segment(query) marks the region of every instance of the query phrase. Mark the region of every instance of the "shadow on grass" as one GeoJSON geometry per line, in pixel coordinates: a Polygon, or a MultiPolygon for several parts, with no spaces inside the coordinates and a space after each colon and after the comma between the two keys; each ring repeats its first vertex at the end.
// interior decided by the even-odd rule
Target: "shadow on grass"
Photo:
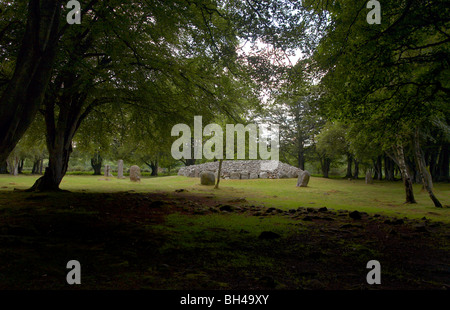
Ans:
{"type": "Polygon", "coordinates": [[[44,193],[0,192],[0,275],[0,289],[66,289],[66,265],[69,260],[79,260],[82,270],[82,284],[78,289],[292,289],[362,289],[374,288],[366,283],[366,263],[370,260],[379,260],[383,271],[383,284],[377,289],[439,289],[447,285],[450,272],[449,258],[449,226],[438,222],[389,218],[381,216],[325,209],[307,208],[284,210],[248,204],[245,200],[226,200],[180,192],[149,194],[127,192],[113,193],[44,193]]]}

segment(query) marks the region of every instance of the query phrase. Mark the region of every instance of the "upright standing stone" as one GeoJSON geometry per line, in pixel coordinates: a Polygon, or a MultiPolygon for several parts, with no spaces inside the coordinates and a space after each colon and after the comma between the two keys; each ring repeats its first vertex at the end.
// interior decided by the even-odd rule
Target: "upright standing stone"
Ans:
{"type": "Polygon", "coordinates": [[[104,176],[106,177],[110,177],[112,176],[111,169],[109,165],[105,165],[105,169],[104,176]]]}
{"type": "Polygon", "coordinates": [[[124,165],[123,160],[119,160],[118,163],[118,177],[119,179],[123,179],[124,178],[123,171],[124,165]]]}
{"type": "Polygon", "coordinates": [[[138,182],[140,181],[141,173],[140,168],[138,166],[134,165],[130,167],[130,180],[134,182],[138,182]]]}
{"type": "Polygon", "coordinates": [[[204,171],[200,173],[200,177],[201,185],[215,185],[215,176],[213,172],[209,171],[204,171]]]}
{"type": "Polygon", "coordinates": [[[305,170],[306,171],[299,172],[298,180],[297,185],[297,187],[307,187],[307,186],[309,182],[310,177],[310,173],[309,172],[305,170]]]}
{"type": "Polygon", "coordinates": [[[370,170],[366,172],[365,181],[366,184],[372,184],[373,182],[372,174],[370,170]]]}

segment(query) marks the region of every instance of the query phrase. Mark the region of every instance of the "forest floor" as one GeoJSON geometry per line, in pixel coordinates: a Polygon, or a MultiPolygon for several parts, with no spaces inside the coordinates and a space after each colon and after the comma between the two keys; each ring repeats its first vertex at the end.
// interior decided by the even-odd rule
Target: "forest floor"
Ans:
{"type": "Polygon", "coordinates": [[[0,289],[60,290],[68,288],[66,263],[71,260],[78,260],[81,265],[82,284],[75,289],[107,290],[112,289],[131,290],[138,289],[161,290],[257,290],[261,289],[290,290],[394,290],[403,289],[438,290],[450,288],[450,226],[449,222],[418,218],[398,217],[382,213],[348,210],[312,205],[293,208],[278,208],[255,203],[244,197],[219,197],[206,193],[194,193],[184,188],[176,188],[170,191],[145,193],[130,190],[101,193],[82,191],[54,193],[29,193],[6,190],[0,192],[0,289]],[[378,260],[381,266],[381,285],[369,285],[365,277],[371,270],[366,267],[369,260],[378,260]]]}

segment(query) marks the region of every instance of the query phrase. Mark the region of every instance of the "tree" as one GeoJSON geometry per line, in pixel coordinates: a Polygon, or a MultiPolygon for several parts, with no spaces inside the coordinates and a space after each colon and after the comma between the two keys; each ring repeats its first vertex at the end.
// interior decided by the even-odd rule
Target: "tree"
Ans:
{"type": "Polygon", "coordinates": [[[218,189],[219,187],[220,180],[221,176],[221,172],[222,168],[223,159],[220,159],[219,162],[218,172],[217,176],[217,180],[215,185],[215,189],[218,189]]]}
{"type": "MultiPolygon", "coordinates": [[[[203,80],[209,75],[215,75],[220,68],[213,59],[207,58],[209,51],[204,49],[211,41],[204,41],[210,37],[192,31],[200,26],[205,27],[203,18],[197,14],[203,10],[187,4],[186,10],[180,10],[168,3],[152,6],[132,1],[123,4],[118,1],[114,3],[97,3],[83,20],[83,25],[79,27],[70,27],[66,33],[65,40],[61,42],[58,65],[49,90],[46,95],[42,112],[45,116],[47,131],[47,146],[49,150],[49,165],[44,176],[29,190],[57,190],[62,179],[65,174],[72,149],[72,141],[81,124],[93,110],[107,103],[122,101],[134,105],[147,106],[148,110],[162,113],[175,113],[191,102],[193,107],[206,100],[197,97],[205,96],[209,99],[214,96],[210,86],[214,82],[214,78],[203,80]],[[180,102],[179,107],[173,106],[173,102],[180,102]],[[203,65],[199,66],[203,51],[203,65]]],[[[218,33],[215,39],[226,40],[229,35],[223,30],[221,38],[218,33]]],[[[212,103],[217,103],[217,98],[212,98],[212,103]]]]}
{"type": "Polygon", "coordinates": [[[97,150],[91,159],[91,165],[94,170],[94,175],[101,175],[101,171],[103,160],[103,159],[101,156],[99,151],[97,150]]]}
{"type": "Polygon", "coordinates": [[[322,102],[330,117],[350,123],[358,123],[364,131],[368,131],[396,162],[402,174],[405,190],[407,203],[415,203],[412,188],[412,179],[407,170],[404,148],[412,141],[414,129],[427,123],[432,117],[445,114],[450,89],[448,81],[445,77],[448,73],[449,49],[448,27],[450,22],[449,11],[443,1],[431,2],[404,0],[404,1],[383,1],[383,22],[379,25],[369,25],[365,18],[365,9],[366,1],[348,1],[329,3],[327,7],[330,18],[325,35],[315,56],[315,60],[322,73],[321,84],[327,94],[322,102]]]}
{"type": "Polygon", "coordinates": [[[349,143],[346,136],[346,128],[338,123],[327,123],[322,130],[315,139],[317,144],[315,145],[317,154],[318,154],[323,176],[326,178],[328,178],[331,162],[338,159],[344,155],[349,153],[349,143]]]}
{"type": "Polygon", "coordinates": [[[420,146],[420,133],[419,128],[416,128],[414,135],[414,153],[417,166],[419,171],[423,186],[425,188],[436,207],[442,208],[442,204],[439,201],[434,194],[432,190],[433,187],[432,180],[430,173],[427,171],[423,152],[420,146]]]}
{"type": "Polygon", "coordinates": [[[286,163],[294,162],[297,167],[303,170],[305,169],[306,149],[312,145],[314,135],[318,134],[319,130],[323,126],[324,121],[319,115],[313,99],[311,95],[304,95],[287,99],[282,97],[271,106],[267,111],[268,114],[267,119],[274,123],[279,125],[280,131],[280,156],[286,163]]]}
{"type": "Polygon", "coordinates": [[[49,164],[43,177],[38,180],[30,190],[58,190],[60,182],[66,173],[75,135],[82,124],[91,113],[113,103],[139,107],[146,110],[146,115],[155,119],[183,120],[183,115],[201,114],[205,117],[220,114],[232,117],[239,108],[228,93],[223,91],[222,85],[247,85],[252,82],[271,81],[272,75],[262,58],[268,55],[238,55],[240,40],[249,40],[252,44],[262,39],[264,44],[272,44],[276,50],[284,53],[295,47],[294,43],[302,41],[305,25],[299,14],[293,14],[288,9],[301,9],[301,5],[284,1],[244,2],[236,0],[221,4],[211,1],[124,1],[112,0],[108,1],[92,1],[83,11],[82,25],[64,28],[64,35],[58,43],[57,58],[49,87],[46,93],[41,112],[45,115],[49,164]]]}
{"type": "Polygon", "coordinates": [[[7,47],[1,49],[0,62],[9,64],[14,67],[13,73],[3,72],[0,99],[0,162],[4,161],[19,141],[32,122],[44,98],[45,92],[48,85],[56,56],[59,36],[62,1],[58,0],[49,1],[29,0],[26,16],[26,24],[22,24],[24,6],[16,2],[2,3],[2,16],[0,36],[2,46],[12,45],[12,51],[7,47]],[[16,30],[24,27],[24,32],[16,30]],[[17,42],[21,42],[18,47],[17,42]]]}

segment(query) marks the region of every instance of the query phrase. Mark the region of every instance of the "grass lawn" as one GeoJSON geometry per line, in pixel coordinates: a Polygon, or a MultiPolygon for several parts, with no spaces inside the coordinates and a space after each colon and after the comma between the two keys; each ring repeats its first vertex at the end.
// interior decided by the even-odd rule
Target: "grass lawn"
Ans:
{"type": "MultiPolygon", "coordinates": [[[[312,177],[308,188],[296,188],[296,179],[266,180],[221,180],[220,189],[198,185],[198,179],[175,176],[144,178],[138,183],[99,176],[65,176],[61,188],[69,192],[47,193],[30,193],[14,190],[30,188],[37,176],[2,176],[0,181],[0,289],[163,289],[189,290],[274,289],[280,290],[327,289],[434,289],[449,288],[450,279],[449,242],[450,237],[449,208],[436,209],[418,184],[414,187],[417,205],[403,205],[404,196],[402,182],[379,182],[369,185],[360,180],[327,179],[312,177]],[[82,267],[82,285],[70,287],[66,281],[68,260],[79,260],[82,267]],[[382,284],[377,286],[366,284],[368,260],[379,260],[382,267],[382,284]]],[[[435,194],[446,207],[450,204],[450,184],[435,184],[435,194]]]]}
{"type": "MultiPolygon", "coordinates": [[[[296,208],[300,206],[318,208],[325,206],[330,209],[357,210],[362,212],[383,214],[400,217],[419,218],[425,217],[429,219],[450,223],[450,210],[446,208],[439,209],[435,208],[426,191],[422,190],[421,185],[415,184],[414,191],[417,204],[404,204],[405,196],[402,181],[392,182],[374,181],[374,184],[365,184],[364,180],[326,179],[312,176],[308,188],[296,188],[296,179],[221,180],[219,190],[200,185],[198,179],[176,176],[143,178],[140,183],[133,183],[126,179],[106,178],[102,176],[79,176],[69,175],[64,178],[61,185],[62,189],[77,192],[98,192],[109,193],[127,191],[131,190],[139,193],[156,192],[173,192],[177,189],[186,189],[189,193],[213,196],[219,198],[245,198],[249,203],[284,209],[296,208]]],[[[14,177],[7,175],[0,175],[0,190],[25,189],[31,187],[37,176],[22,176],[14,177]]],[[[434,190],[435,194],[444,206],[450,206],[450,183],[436,183],[434,190]]]]}

